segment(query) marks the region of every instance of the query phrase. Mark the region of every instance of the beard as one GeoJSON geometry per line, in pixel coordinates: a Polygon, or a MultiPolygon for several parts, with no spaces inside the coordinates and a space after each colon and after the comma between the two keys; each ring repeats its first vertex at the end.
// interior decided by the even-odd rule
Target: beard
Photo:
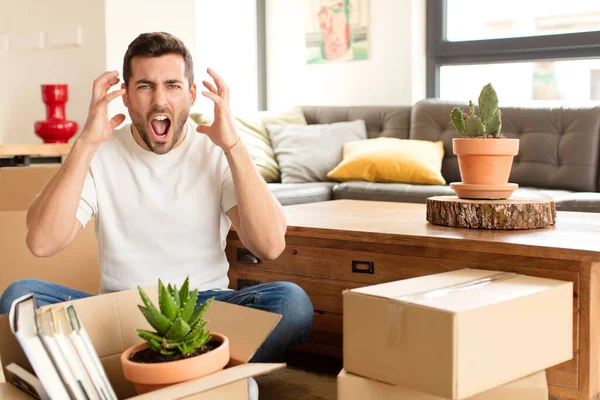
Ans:
{"type": "Polygon", "coordinates": [[[141,138],[150,150],[156,154],[161,155],[165,154],[171,151],[178,142],[184,130],[189,113],[189,110],[184,110],[176,115],[172,115],[168,110],[162,109],[152,109],[145,119],[140,113],[129,111],[132,122],[139,134],[141,138]],[[171,136],[170,140],[165,143],[157,142],[154,138],[153,129],[149,121],[151,115],[160,113],[168,114],[170,121],[169,132],[167,133],[171,136]]]}

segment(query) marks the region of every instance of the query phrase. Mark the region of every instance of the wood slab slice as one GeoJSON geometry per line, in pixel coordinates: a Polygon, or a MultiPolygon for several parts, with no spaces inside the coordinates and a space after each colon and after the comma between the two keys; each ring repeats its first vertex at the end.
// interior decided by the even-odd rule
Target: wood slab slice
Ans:
{"type": "Polygon", "coordinates": [[[453,227],[488,229],[508,229],[512,230],[523,229],[537,229],[554,225],[556,221],[556,208],[553,200],[517,198],[500,200],[477,200],[461,199],[456,196],[437,196],[426,199],[426,220],[432,224],[453,227]]]}

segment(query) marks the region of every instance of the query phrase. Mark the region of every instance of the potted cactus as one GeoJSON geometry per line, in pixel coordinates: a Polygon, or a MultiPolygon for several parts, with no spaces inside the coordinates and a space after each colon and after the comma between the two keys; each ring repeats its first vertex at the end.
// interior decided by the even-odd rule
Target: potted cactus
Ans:
{"type": "Polygon", "coordinates": [[[173,384],[201,377],[223,369],[230,359],[228,338],[223,335],[205,330],[206,321],[203,316],[213,299],[209,299],[201,305],[197,305],[198,289],[190,293],[188,277],[178,291],[176,286],[164,286],[159,278],[158,285],[158,296],[159,308],[157,309],[141,287],[137,287],[144,305],[137,305],[147,321],[154,330],[136,329],[137,334],[145,341],[125,350],[120,358],[125,378],[134,384],[137,392],[141,394],[173,384]]]}
{"type": "Polygon", "coordinates": [[[463,137],[453,139],[453,151],[458,159],[462,182],[449,184],[460,198],[493,199],[504,199],[510,197],[519,185],[508,182],[514,156],[518,154],[519,140],[506,138],[501,132],[502,126],[502,115],[498,105],[498,97],[491,83],[483,87],[478,99],[479,116],[475,115],[475,106],[469,101],[470,114],[464,113],[459,107],[455,107],[450,114],[452,124],[463,137]]]}

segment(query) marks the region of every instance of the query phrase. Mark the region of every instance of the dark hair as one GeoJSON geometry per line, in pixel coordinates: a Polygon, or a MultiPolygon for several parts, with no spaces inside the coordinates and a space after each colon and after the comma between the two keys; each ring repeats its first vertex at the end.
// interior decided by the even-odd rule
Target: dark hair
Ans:
{"type": "Polygon", "coordinates": [[[125,54],[123,62],[123,77],[125,85],[127,86],[131,73],[131,59],[136,56],[157,57],[168,54],[179,54],[184,58],[185,66],[185,73],[191,87],[194,81],[193,62],[192,57],[189,51],[181,40],[171,34],[164,32],[141,33],[136,39],[131,42],[125,54]]]}

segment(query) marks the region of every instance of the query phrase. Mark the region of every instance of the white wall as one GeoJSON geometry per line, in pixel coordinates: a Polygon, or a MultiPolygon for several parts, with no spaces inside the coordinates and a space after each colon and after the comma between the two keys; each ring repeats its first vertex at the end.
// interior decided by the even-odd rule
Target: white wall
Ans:
{"type": "MultiPolygon", "coordinates": [[[[146,32],[164,31],[173,34],[183,41],[196,62],[196,0],[171,0],[167,3],[163,0],[106,0],[106,70],[118,70],[122,80],[122,69],[123,57],[130,42],[134,40],[139,34],[146,32]]],[[[115,99],[108,108],[111,116],[118,113],[124,113],[127,117],[126,122],[130,121],[129,117],[121,99],[115,99]]],[[[195,64],[195,76],[200,72],[195,64]]]]}
{"type": "Polygon", "coordinates": [[[69,85],[69,100],[66,106],[67,119],[74,120],[82,127],[86,119],[92,84],[95,77],[103,71],[106,58],[102,50],[105,46],[104,35],[104,0],[55,0],[51,1],[21,0],[17,2],[6,2],[5,8],[0,14],[0,36],[7,35],[12,43],[19,35],[38,32],[49,33],[82,26],[82,46],[16,50],[9,47],[9,51],[0,54],[0,144],[35,143],[42,143],[42,139],[34,134],[34,121],[45,119],[45,107],[41,99],[40,83],[65,83],[69,85]]]}
{"type": "Polygon", "coordinates": [[[283,109],[298,105],[409,105],[425,97],[425,0],[370,0],[369,59],[364,61],[353,61],[331,64],[306,65],[304,27],[304,0],[266,0],[267,40],[267,88],[269,109],[283,109]]]}
{"type": "MultiPolygon", "coordinates": [[[[196,16],[197,24],[197,56],[195,60],[199,74],[197,81],[200,89],[202,79],[212,81],[205,71],[207,67],[211,67],[223,78],[230,89],[231,93],[230,105],[233,112],[237,114],[244,114],[258,110],[257,89],[257,75],[256,2],[252,0],[240,0],[214,1],[198,0],[196,16]]],[[[213,103],[208,100],[200,99],[194,108],[198,111],[213,114],[213,103]]]]}

